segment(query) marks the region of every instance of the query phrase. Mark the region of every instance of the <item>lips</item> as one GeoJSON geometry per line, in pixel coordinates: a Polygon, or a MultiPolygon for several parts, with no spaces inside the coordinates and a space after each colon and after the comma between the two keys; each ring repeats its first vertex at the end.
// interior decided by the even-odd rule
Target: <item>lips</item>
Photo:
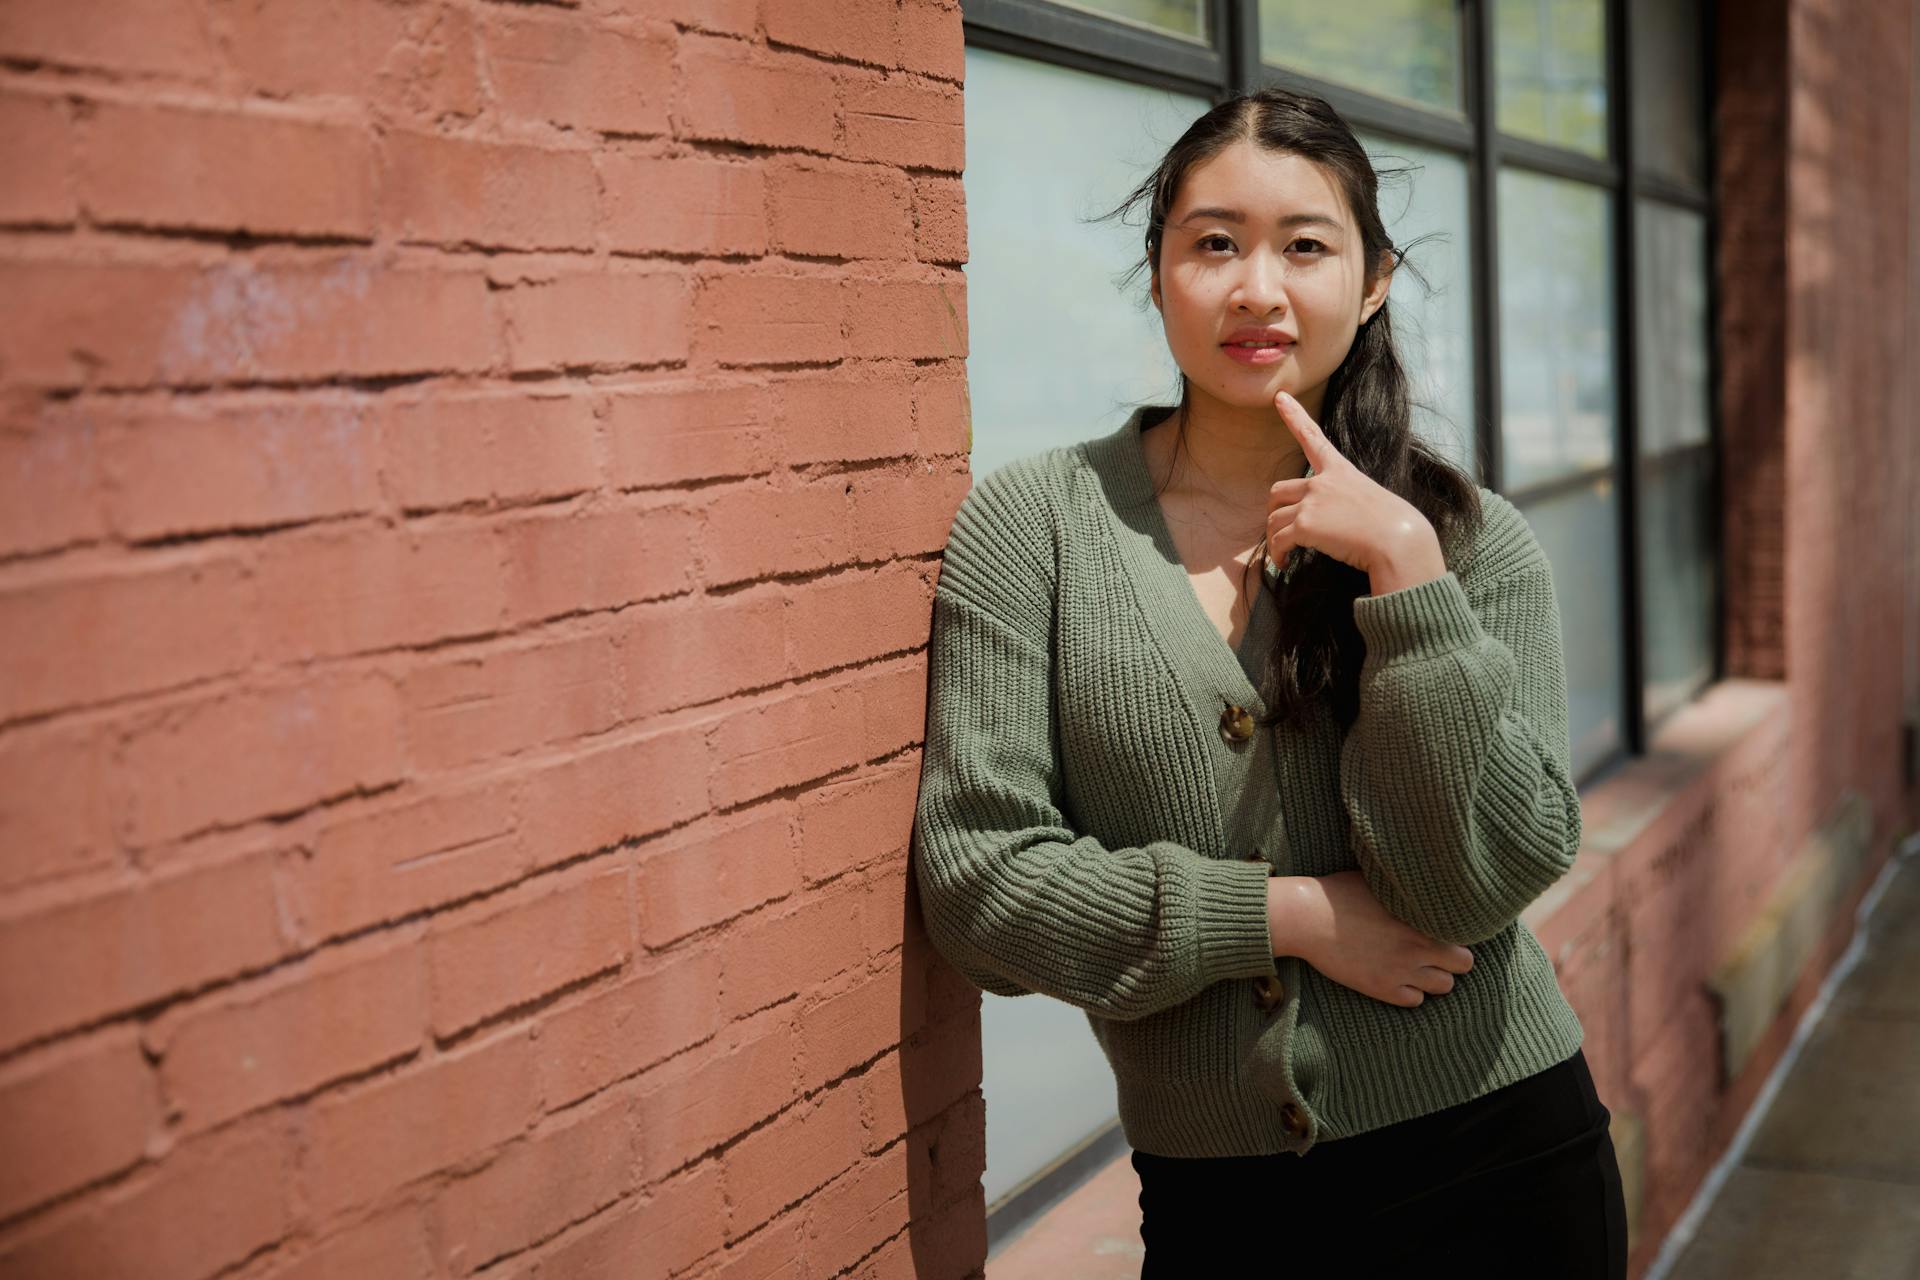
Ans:
{"type": "Polygon", "coordinates": [[[1222,346],[1234,346],[1244,343],[1257,343],[1263,345],[1292,346],[1296,336],[1275,326],[1244,326],[1235,330],[1222,342],[1222,346]]]}

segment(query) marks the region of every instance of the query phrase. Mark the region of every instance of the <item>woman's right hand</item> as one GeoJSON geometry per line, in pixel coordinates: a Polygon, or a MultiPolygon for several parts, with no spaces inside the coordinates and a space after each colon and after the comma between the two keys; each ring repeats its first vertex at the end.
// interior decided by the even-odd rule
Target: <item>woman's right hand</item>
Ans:
{"type": "Polygon", "coordinates": [[[1295,954],[1332,980],[1383,1002],[1409,1008],[1421,1004],[1427,995],[1450,992],[1456,974],[1471,970],[1474,956],[1466,947],[1435,941],[1392,915],[1377,901],[1358,870],[1327,875],[1274,877],[1269,880],[1269,921],[1276,954],[1295,954]]]}

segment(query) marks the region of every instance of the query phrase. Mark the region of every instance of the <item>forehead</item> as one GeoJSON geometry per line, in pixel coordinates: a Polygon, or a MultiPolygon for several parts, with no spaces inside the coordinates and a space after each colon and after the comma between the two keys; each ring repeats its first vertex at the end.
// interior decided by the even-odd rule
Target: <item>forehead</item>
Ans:
{"type": "Polygon", "coordinates": [[[1221,208],[1242,212],[1259,225],[1269,226],[1296,215],[1319,214],[1334,218],[1343,229],[1351,225],[1342,194],[1324,167],[1294,153],[1270,151],[1244,139],[1187,170],[1169,215],[1169,223],[1178,224],[1198,209],[1221,208]]]}

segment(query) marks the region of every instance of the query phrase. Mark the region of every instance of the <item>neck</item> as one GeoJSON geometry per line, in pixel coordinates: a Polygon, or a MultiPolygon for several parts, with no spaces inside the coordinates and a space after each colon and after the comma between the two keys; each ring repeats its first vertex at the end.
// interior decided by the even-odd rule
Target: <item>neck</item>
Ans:
{"type": "MultiPolygon", "coordinates": [[[[1162,471],[1171,466],[1168,488],[1225,501],[1235,508],[1264,512],[1272,483],[1305,475],[1307,460],[1276,407],[1270,406],[1247,408],[1229,405],[1195,389],[1190,397],[1183,430],[1178,410],[1166,420],[1162,471]],[[1172,455],[1174,433],[1181,433],[1178,457],[1172,455]]],[[[1303,406],[1317,420],[1324,394],[1324,385],[1299,398],[1303,406]]]]}

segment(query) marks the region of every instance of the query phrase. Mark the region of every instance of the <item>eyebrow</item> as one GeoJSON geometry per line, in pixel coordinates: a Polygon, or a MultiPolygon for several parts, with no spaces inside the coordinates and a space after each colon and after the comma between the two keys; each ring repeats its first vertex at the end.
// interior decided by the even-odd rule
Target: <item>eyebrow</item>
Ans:
{"type": "MultiPolygon", "coordinates": [[[[1203,207],[1192,210],[1175,225],[1184,226],[1199,219],[1210,219],[1242,224],[1247,222],[1246,214],[1238,210],[1224,207],[1203,207]]],[[[1341,224],[1334,219],[1324,214],[1308,212],[1287,215],[1277,220],[1275,225],[1282,228],[1292,228],[1304,225],[1324,225],[1336,231],[1341,230],[1341,224]]]]}

